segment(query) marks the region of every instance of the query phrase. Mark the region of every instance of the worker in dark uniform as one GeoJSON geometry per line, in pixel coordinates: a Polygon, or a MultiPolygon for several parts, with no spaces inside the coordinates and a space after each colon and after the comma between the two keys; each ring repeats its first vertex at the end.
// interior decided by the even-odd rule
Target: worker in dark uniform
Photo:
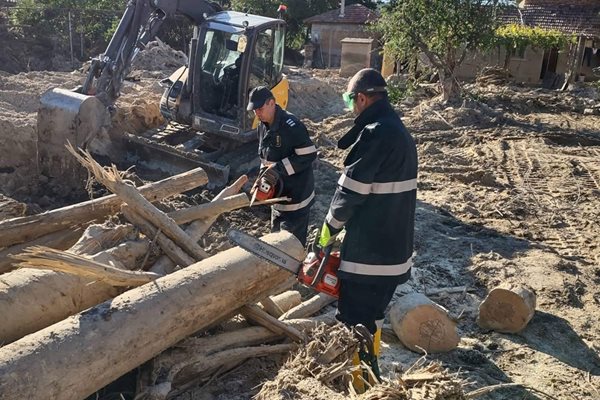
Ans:
{"type": "Polygon", "coordinates": [[[374,337],[375,351],[377,356],[385,310],[392,298],[398,284],[406,283],[410,276],[412,262],[418,164],[416,146],[410,134],[389,102],[387,96],[385,79],[375,69],[363,69],[352,77],[343,96],[345,103],[357,116],[353,127],[337,142],[340,149],[352,147],[344,162],[344,171],[340,178],[321,232],[320,245],[324,247],[331,243],[334,237],[344,228],[345,232],[341,248],[341,260],[338,276],[341,280],[340,293],[336,318],[349,326],[364,325],[374,337]]]}
{"type": "Polygon", "coordinates": [[[259,86],[251,91],[247,109],[254,111],[257,118],[261,121],[258,127],[259,146],[258,150],[261,161],[260,179],[265,179],[269,184],[277,186],[279,197],[290,197],[289,201],[273,205],[271,216],[271,232],[286,230],[293,233],[304,246],[306,242],[310,208],[314,202],[314,178],[312,164],[317,155],[317,150],[310,138],[305,126],[299,119],[276,104],[272,92],[264,86],[259,86]]]}

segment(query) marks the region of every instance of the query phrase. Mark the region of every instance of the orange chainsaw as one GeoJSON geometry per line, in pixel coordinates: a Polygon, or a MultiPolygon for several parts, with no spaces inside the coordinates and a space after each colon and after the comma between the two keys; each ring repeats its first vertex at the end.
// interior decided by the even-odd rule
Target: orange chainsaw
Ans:
{"type": "Polygon", "coordinates": [[[226,233],[230,241],[247,251],[292,273],[296,276],[299,282],[319,292],[325,293],[336,298],[339,298],[339,291],[340,281],[337,276],[337,272],[340,264],[340,255],[339,251],[332,251],[332,244],[322,249],[318,249],[316,245],[308,246],[314,250],[309,252],[303,262],[299,261],[277,248],[243,232],[231,229],[226,233]]]}
{"type": "Polygon", "coordinates": [[[283,188],[283,183],[280,177],[277,179],[277,183],[275,184],[270,183],[265,177],[267,173],[268,168],[259,175],[251,190],[252,195],[250,203],[250,206],[252,206],[256,200],[261,201],[270,200],[268,199],[279,197],[282,192],[283,188]]]}

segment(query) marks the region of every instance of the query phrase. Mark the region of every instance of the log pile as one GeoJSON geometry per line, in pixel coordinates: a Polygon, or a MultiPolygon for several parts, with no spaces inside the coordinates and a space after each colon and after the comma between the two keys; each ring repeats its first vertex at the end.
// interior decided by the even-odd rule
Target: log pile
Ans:
{"type": "MultiPolygon", "coordinates": [[[[165,399],[218,373],[229,370],[249,358],[289,352],[305,341],[308,333],[320,323],[334,324],[331,313],[307,319],[334,300],[330,296],[316,295],[303,303],[298,292],[288,290],[296,280],[288,273],[236,247],[210,256],[198,242],[221,214],[250,205],[248,195],[239,192],[248,179],[244,176],[218,194],[212,202],[168,213],[162,212],[151,203],[207,183],[206,173],[199,169],[138,188],[126,182],[115,167],[101,167],[87,153],[73,151],[79,160],[113,195],[33,216],[0,221],[0,243],[8,247],[1,253],[0,308],[3,322],[0,326],[0,385],[3,399],[80,399],[90,395],[134,368],[143,365],[137,389],[139,399],[165,399]],[[221,329],[231,318],[246,321],[231,331],[221,329]]],[[[304,249],[290,233],[267,234],[263,239],[298,259],[302,259],[304,249]]]]}

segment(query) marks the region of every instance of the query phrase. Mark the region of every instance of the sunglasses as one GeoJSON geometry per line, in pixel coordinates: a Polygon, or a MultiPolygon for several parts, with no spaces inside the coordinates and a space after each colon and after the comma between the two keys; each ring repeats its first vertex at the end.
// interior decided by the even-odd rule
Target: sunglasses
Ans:
{"type": "Polygon", "coordinates": [[[342,97],[345,104],[348,109],[353,110],[354,106],[354,101],[356,97],[357,94],[353,92],[346,92],[342,94],[342,97]]]}

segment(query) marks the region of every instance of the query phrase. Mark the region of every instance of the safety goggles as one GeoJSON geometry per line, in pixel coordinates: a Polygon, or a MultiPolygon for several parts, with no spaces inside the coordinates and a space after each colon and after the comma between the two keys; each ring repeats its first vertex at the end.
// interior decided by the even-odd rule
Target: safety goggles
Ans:
{"type": "Polygon", "coordinates": [[[348,109],[353,110],[354,106],[354,101],[356,97],[356,93],[352,92],[346,92],[342,94],[342,97],[345,104],[348,109]]]}

